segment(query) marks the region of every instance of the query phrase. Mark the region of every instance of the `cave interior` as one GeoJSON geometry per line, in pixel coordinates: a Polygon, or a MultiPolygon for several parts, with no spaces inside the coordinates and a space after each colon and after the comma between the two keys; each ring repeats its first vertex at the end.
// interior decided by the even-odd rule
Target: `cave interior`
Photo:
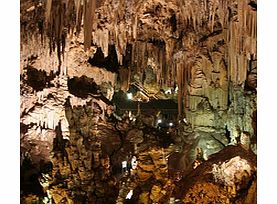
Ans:
{"type": "Polygon", "coordinates": [[[92,204],[113,203],[118,204],[139,203],[143,204],[162,203],[168,204],[189,203],[220,203],[257,204],[257,0],[20,0],[20,7],[20,203],[75,204],[92,204]]]}

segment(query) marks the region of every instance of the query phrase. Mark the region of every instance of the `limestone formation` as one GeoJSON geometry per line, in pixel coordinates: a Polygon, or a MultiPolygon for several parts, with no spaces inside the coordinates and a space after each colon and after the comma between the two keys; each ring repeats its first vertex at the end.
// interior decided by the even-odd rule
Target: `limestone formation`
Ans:
{"type": "Polygon", "coordinates": [[[27,203],[169,203],[256,203],[256,168],[257,126],[257,0],[151,0],[147,1],[135,0],[21,0],[20,5],[20,159],[21,169],[21,201],[27,203]]]}

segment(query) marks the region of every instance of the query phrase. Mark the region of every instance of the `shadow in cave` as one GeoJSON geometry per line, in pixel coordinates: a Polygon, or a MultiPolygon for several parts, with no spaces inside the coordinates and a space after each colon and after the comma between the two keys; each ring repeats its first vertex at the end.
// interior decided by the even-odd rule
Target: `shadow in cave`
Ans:
{"type": "Polygon", "coordinates": [[[109,71],[115,72],[117,71],[119,66],[118,62],[117,57],[115,46],[113,46],[109,45],[109,53],[107,57],[104,57],[104,53],[103,53],[101,48],[98,47],[96,51],[96,52],[93,57],[89,58],[88,62],[92,65],[95,66],[99,67],[103,67],[107,69],[109,71]]]}
{"type": "Polygon", "coordinates": [[[37,195],[41,197],[44,195],[43,189],[39,182],[40,171],[37,168],[27,156],[23,161],[21,166],[20,169],[20,185],[21,195],[26,195],[30,194],[37,195]]]}
{"type": "Polygon", "coordinates": [[[112,102],[107,99],[101,92],[99,87],[95,82],[93,78],[90,78],[83,75],[84,76],[78,77],[74,77],[68,80],[68,89],[70,93],[74,95],[83,99],[87,98],[91,94],[94,98],[102,100],[104,102],[109,105],[112,105],[112,102]]]}
{"type": "Polygon", "coordinates": [[[54,86],[51,82],[55,77],[55,75],[52,70],[48,76],[45,70],[38,70],[32,67],[33,66],[28,66],[24,69],[27,69],[26,73],[27,77],[26,81],[27,85],[31,86],[34,90],[39,91],[44,90],[42,89],[52,87],[54,86]]]}
{"type": "MultiPolygon", "coordinates": [[[[115,72],[117,73],[119,69],[120,65],[118,61],[115,45],[109,45],[108,52],[108,56],[104,58],[104,54],[101,48],[99,47],[97,47],[96,53],[92,56],[94,57],[90,57],[88,61],[92,66],[103,67],[107,69],[108,71],[115,72]]],[[[123,55],[123,62],[122,62],[124,67],[128,67],[131,63],[131,55],[132,47],[129,43],[126,48],[126,53],[124,57],[123,55]]]]}

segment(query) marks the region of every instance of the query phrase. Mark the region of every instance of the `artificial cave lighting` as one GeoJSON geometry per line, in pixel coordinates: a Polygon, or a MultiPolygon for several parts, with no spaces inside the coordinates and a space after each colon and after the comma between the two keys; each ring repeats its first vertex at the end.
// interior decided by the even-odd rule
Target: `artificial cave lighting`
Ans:
{"type": "Polygon", "coordinates": [[[132,100],[133,98],[133,94],[131,93],[127,93],[127,98],[128,100],[132,100]]]}
{"type": "Polygon", "coordinates": [[[133,194],[133,190],[130,190],[126,197],[126,199],[131,199],[133,194]]]}
{"type": "Polygon", "coordinates": [[[118,204],[139,203],[222,203],[253,204],[257,203],[257,6],[256,0],[154,0],[144,1],[132,0],[128,1],[114,0],[43,0],[39,1],[21,0],[20,5],[20,166],[20,203],[72,204],[83,203],[114,203],[118,204]]]}
{"type": "Polygon", "coordinates": [[[172,94],[172,90],[170,89],[169,89],[165,91],[165,94],[172,94]]]}
{"type": "Polygon", "coordinates": [[[183,118],[183,122],[186,123],[187,123],[187,122],[186,118],[183,118]]]}

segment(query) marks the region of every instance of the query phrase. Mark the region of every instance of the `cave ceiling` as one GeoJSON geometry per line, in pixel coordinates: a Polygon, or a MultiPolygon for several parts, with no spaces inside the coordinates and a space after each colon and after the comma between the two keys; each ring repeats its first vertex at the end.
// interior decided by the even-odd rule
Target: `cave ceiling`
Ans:
{"type": "Polygon", "coordinates": [[[118,63],[113,70],[121,74],[122,85],[127,81],[131,82],[136,74],[141,81],[143,77],[142,75],[146,68],[152,69],[156,75],[155,83],[161,86],[173,86],[176,82],[180,86],[190,80],[190,73],[193,66],[197,66],[198,62],[207,58],[210,63],[224,63],[227,70],[226,77],[236,84],[242,85],[246,78],[246,71],[242,69],[252,59],[256,59],[256,1],[237,1],[233,0],[225,1],[216,0],[210,1],[165,1],[161,0],[141,1],[136,0],[128,1],[119,0],[115,1],[62,0],[35,1],[21,0],[21,60],[30,61],[30,51],[35,56],[41,58],[40,54],[44,53],[48,55],[53,52],[57,53],[57,59],[51,59],[52,63],[45,68],[41,64],[40,69],[60,69],[66,66],[69,72],[78,72],[70,67],[76,67],[76,61],[82,61],[84,67],[89,66],[84,63],[96,53],[96,48],[101,49],[104,59],[114,54],[118,63]],[[80,51],[79,55],[72,58],[84,58],[72,61],[71,53],[80,51]],[[180,70],[179,64],[184,64],[184,70],[180,70]],[[84,49],[77,51],[76,47],[84,49]],[[124,69],[132,74],[126,74],[124,69]]]}

